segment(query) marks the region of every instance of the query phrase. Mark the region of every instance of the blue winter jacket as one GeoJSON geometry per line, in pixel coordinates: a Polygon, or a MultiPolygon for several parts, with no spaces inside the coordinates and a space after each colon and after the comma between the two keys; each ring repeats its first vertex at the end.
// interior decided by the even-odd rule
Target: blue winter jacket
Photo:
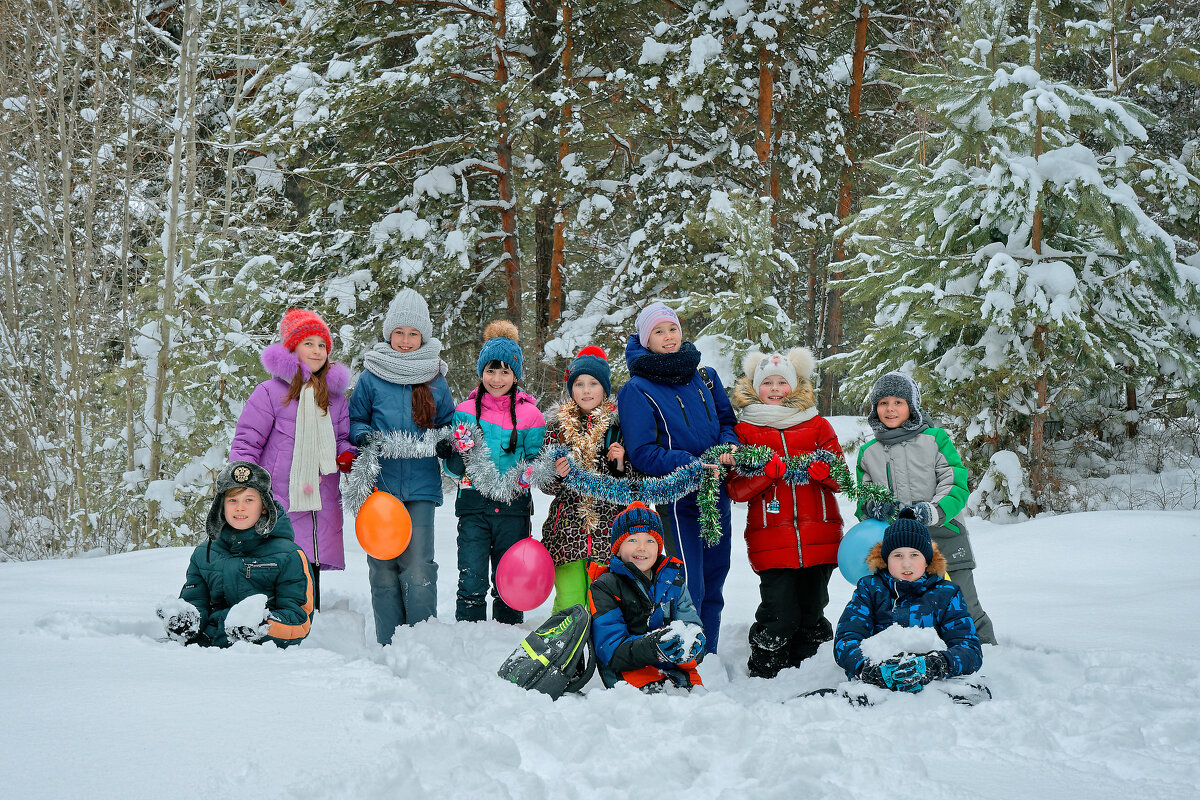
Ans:
{"type": "Polygon", "coordinates": [[[891,577],[884,568],[860,579],[838,623],[834,648],[835,659],[851,678],[858,676],[866,660],[861,651],[861,642],[894,624],[906,627],[934,628],[947,647],[943,654],[947,657],[950,668],[949,676],[975,673],[982,666],[982,651],[975,627],[959,587],[937,574],[927,573],[916,581],[899,581],[891,577]]]}
{"type": "MultiPolygon", "coordinates": [[[[676,665],[661,660],[655,641],[646,638],[646,634],[678,620],[703,627],[683,578],[682,561],[660,554],[651,579],[613,555],[606,570],[594,580],[589,589],[589,603],[593,618],[593,641],[603,683],[610,688],[624,678],[634,685],[643,686],[647,679],[666,677],[664,673],[679,670],[676,665]],[[637,676],[631,673],[650,667],[659,674],[637,676]]],[[[689,677],[692,684],[699,683],[695,677],[689,677]]]]}
{"type": "MultiPolygon", "coordinates": [[[[412,404],[412,385],[391,383],[369,372],[364,372],[359,378],[349,401],[350,438],[354,443],[365,433],[399,431],[419,436],[425,431],[413,421],[412,404]]],[[[376,486],[403,501],[431,501],[440,506],[443,498],[440,466],[435,456],[425,458],[407,459],[381,459],[381,470],[376,486]]],[[[439,374],[430,384],[435,404],[434,428],[450,425],[454,412],[454,404],[446,378],[439,374]]]]}
{"type": "MultiPolygon", "coordinates": [[[[663,476],[682,466],[692,463],[707,449],[721,443],[738,444],[734,428],[736,417],[719,378],[713,370],[707,370],[714,384],[711,392],[699,370],[686,385],[661,383],[637,374],[634,363],[639,359],[653,354],[642,345],[636,335],[630,335],[625,354],[632,376],[618,393],[618,409],[627,457],[634,468],[651,476],[663,476]]],[[[720,503],[723,510],[728,508],[729,500],[722,487],[720,503]]],[[[693,493],[682,501],[695,506],[695,497],[693,493]]]]}

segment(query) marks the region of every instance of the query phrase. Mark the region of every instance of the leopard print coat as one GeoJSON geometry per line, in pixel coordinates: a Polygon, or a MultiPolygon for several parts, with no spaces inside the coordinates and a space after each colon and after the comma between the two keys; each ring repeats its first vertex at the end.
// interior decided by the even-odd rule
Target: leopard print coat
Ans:
{"type": "MultiPolygon", "coordinates": [[[[556,482],[554,494],[542,532],[542,543],[550,553],[556,566],[579,560],[589,560],[606,565],[611,557],[610,535],[612,520],[624,509],[616,504],[596,498],[586,498],[556,482]]],[[[557,444],[565,445],[577,454],[580,448],[592,450],[588,465],[596,471],[618,477],[629,477],[624,473],[615,472],[615,463],[608,462],[605,455],[610,445],[622,439],[615,406],[609,400],[586,416],[570,401],[551,408],[547,416],[547,447],[557,444]],[[593,430],[602,410],[607,410],[609,421],[605,431],[593,430]],[[564,430],[563,415],[575,415],[566,427],[573,430],[564,430]],[[597,442],[592,448],[588,447],[589,440],[597,442]]],[[[624,464],[628,472],[628,460],[624,464]]]]}

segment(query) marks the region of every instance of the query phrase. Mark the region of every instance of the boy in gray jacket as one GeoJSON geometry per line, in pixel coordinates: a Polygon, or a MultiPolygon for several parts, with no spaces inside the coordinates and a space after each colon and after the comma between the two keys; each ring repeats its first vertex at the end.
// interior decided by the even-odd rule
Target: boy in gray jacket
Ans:
{"type": "MultiPolygon", "coordinates": [[[[946,430],[933,426],[930,416],[920,406],[920,389],[908,374],[894,370],[879,378],[870,391],[868,422],[876,435],[860,449],[857,466],[857,481],[886,486],[902,506],[912,508],[917,520],[929,528],[932,538],[946,558],[949,579],[961,588],[981,643],[996,644],[990,619],[980,604],[973,578],[974,558],[962,513],[968,500],[967,471],[946,430]]],[[[887,522],[900,510],[892,503],[864,497],[860,500],[856,514],[860,520],[871,517],[887,522]]]]}

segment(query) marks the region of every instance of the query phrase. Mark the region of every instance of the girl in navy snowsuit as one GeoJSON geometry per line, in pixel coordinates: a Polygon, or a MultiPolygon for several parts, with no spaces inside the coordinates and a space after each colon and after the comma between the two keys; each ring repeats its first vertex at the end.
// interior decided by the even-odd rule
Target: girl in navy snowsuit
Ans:
{"type": "MultiPolygon", "coordinates": [[[[631,377],[618,393],[618,408],[628,461],[638,471],[653,476],[665,476],[679,468],[696,462],[706,450],[721,443],[738,444],[734,429],[737,420],[720,380],[712,369],[698,370],[701,355],[692,343],[683,340],[677,314],[663,303],[653,303],[640,313],[636,322],[638,333],[629,337],[626,348],[626,359],[631,377]]],[[[658,507],[666,534],[668,551],[682,562],[685,580],[704,627],[708,653],[716,653],[723,605],[723,586],[729,569],[731,541],[730,500],[722,484],[718,499],[721,539],[710,547],[702,540],[696,492],[658,507]]],[[[727,465],[734,463],[731,453],[720,458],[727,465]]]]}

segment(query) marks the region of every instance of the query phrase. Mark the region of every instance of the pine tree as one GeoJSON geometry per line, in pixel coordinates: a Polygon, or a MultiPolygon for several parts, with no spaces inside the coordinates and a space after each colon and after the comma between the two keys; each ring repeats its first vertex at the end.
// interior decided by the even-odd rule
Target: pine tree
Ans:
{"type": "MultiPolygon", "coordinates": [[[[1152,115],[1127,98],[1104,96],[1054,76],[1054,64],[1042,58],[1052,43],[1038,1],[1028,5],[979,3],[965,7],[950,68],[890,75],[905,87],[903,97],[940,123],[941,130],[909,135],[875,165],[890,181],[847,226],[848,243],[856,251],[845,285],[848,299],[878,304],[873,326],[856,351],[836,361],[854,387],[863,391],[886,368],[909,368],[926,388],[928,403],[964,433],[976,466],[1000,449],[1015,451],[1030,474],[1030,510],[1044,506],[1052,489],[1044,422],[1075,398],[1130,379],[1168,373],[1184,384],[1196,374],[1196,285],[1182,267],[1174,238],[1147,213],[1145,165],[1156,158],[1144,150],[1152,115]]],[[[1178,173],[1184,184],[1194,187],[1196,179],[1184,170],[1178,173]]]]}

